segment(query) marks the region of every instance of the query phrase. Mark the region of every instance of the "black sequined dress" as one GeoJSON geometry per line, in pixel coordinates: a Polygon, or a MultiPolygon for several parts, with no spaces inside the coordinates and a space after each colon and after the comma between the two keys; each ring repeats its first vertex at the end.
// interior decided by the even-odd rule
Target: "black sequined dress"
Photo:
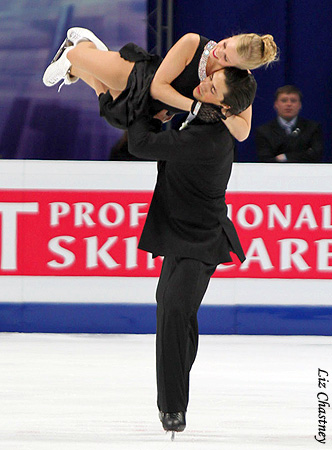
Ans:
{"type": "MultiPolygon", "coordinates": [[[[151,54],[133,43],[129,43],[119,50],[121,57],[129,61],[136,62],[129,76],[125,90],[114,100],[109,92],[99,95],[100,115],[105,118],[108,123],[116,128],[125,129],[140,115],[147,112],[152,115],[163,109],[167,109],[172,114],[182,113],[183,111],[151,98],[149,94],[150,86],[155,73],[162,61],[160,56],[151,54]]],[[[192,60],[183,71],[171,84],[178,92],[187,97],[193,99],[193,90],[200,82],[198,71],[200,60],[205,46],[209,41],[207,38],[200,36],[200,42],[192,60]]]]}

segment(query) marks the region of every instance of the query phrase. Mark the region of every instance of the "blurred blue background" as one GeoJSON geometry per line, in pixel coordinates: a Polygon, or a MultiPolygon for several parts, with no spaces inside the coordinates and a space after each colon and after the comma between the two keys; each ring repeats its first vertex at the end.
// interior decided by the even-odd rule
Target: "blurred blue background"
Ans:
{"type": "MultiPolygon", "coordinates": [[[[81,26],[90,28],[111,48],[118,50],[123,44],[132,41],[151,51],[156,51],[156,9],[158,0],[17,0],[8,1],[0,0],[0,60],[1,64],[0,83],[0,154],[3,158],[108,160],[111,146],[121,137],[122,132],[111,127],[99,117],[98,103],[92,90],[80,82],[70,87],[64,86],[60,94],[54,89],[46,88],[41,81],[43,71],[63,39],[66,29],[72,26],[81,26]]],[[[280,61],[267,68],[261,68],[254,71],[258,84],[257,96],[254,104],[253,129],[274,117],[273,103],[275,90],[283,84],[295,84],[304,92],[302,115],[307,118],[318,121],[322,124],[325,143],[324,162],[332,162],[332,114],[331,110],[332,96],[332,2],[320,0],[311,3],[304,0],[260,0],[212,1],[174,0],[173,4],[173,42],[188,32],[196,32],[216,41],[228,36],[243,32],[269,33],[273,35],[280,49],[280,61]]],[[[238,145],[237,161],[257,162],[252,132],[248,140],[238,145]]],[[[168,1],[159,0],[166,12],[168,1]]],[[[167,48],[164,42],[162,56],[166,54],[167,48]]],[[[168,28],[164,18],[163,29],[168,28]]]]}

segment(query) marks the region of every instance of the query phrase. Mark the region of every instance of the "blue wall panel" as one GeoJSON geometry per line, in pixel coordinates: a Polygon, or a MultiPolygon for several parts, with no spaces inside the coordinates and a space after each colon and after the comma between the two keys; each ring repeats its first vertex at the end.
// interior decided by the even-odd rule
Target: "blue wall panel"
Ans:
{"type": "Polygon", "coordinates": [[[288,84],[297,84],[304,94],[302,116],[322,122],[325,140],[325,161],[332,161],[331,139],[332,135],[332,112],[331,108],[332,96],[332,29],[331,25],[332,15],[332,3],[319,1],[313,2],[305,2],[301,0],[292,0],[290,4],[289,13],[290,18],[287,36],[288,49],[286,63],[286,79],[288,84]]]}

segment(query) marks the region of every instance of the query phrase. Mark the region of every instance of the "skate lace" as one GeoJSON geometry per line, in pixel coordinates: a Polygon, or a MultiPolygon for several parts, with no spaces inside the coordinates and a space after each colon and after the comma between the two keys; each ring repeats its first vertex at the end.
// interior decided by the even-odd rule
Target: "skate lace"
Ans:
{"type": "Polygon", "coordinates": [[[75,81],[71,81],[70,78],[70,69],[65,76],[62,83],[60,85],[58,89],[58,93],[59,93],[63,85],[69,85],[73,83],[75,81]]]}
{"type": "Polygon", "coordinates": [[[58,90],[58,94],[59,93],[62,87],[62,86],[66,84],[65,79],[64,80],[59,86],[58,90]]]}

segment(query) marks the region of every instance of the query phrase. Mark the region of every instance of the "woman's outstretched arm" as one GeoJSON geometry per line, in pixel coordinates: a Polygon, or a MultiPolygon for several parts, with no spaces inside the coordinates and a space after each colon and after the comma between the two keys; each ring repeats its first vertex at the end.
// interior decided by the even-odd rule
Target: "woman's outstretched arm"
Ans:
{"type": "Polygon", "coordinates": [[[170,49],[155,74],[151,84],[150,91],[152,98],[157,99],[169,105],[185,111],[190,111],[193,101],[193,100],[182,95],[171,86],[172,81],[180,75],[193,58],[199,44],[200,38],[198,34],[190,33],[180,38],[170,49]]]}

